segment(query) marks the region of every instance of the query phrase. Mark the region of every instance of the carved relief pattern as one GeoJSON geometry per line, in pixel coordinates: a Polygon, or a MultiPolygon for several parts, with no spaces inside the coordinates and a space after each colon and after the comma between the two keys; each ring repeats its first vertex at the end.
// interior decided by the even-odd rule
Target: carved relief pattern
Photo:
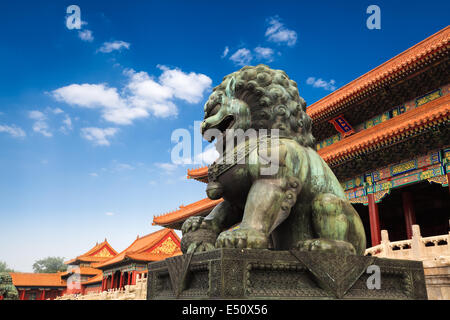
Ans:
{"type": "Polygon", "coordinates": [[[366,299],[426,299],[425,279],[421,262],[396,260],[359,256],[341,256],[294,251],[244,250],[235,249],[219,249],[208,252],[194,254],[188,269],[182,256],[166,259],[164,264],[158,262],[149,264],[149,299],[206,298],[235,298],[244,299],[265,298],[269,299],[286,298],[302,299],[323,298],[366,299]],[[369,264],[379,265],[381,273],[381,289],[368,290],[367,285],[369,275],[365,272],[369,264]],[[185,284],[178,297],[175,293],[177,284],[181,285],[180,278],[187,271],[185,284]]]}

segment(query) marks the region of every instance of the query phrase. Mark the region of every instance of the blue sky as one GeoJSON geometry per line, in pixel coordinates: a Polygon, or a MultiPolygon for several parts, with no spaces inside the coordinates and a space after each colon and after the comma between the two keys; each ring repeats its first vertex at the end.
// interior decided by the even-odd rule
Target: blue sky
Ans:
{"type": "Polygon", "coordinates": [[[154,215],[164,213],[205,197],[205,184],[185,179],[187,169],[200,164],[177,165],[171,162],[171,134],[177,127],[193,131],[194,122],[203,119],[203,105],[214,86],[218,85],[223,77],[246,64],[266,63],[274,68],[283,69],[298,83],[301,95],[309,105],[448,25],[449,4],[445,1],[278,1],[131,1],[1,1],[0,6],[0,205],[0,259],[19,271],[31,271],[34,260],[48,256],[76,257],[106,237],[117,251],[121,251],[134,240],[137,234],[144,235],[157,229],[150,225],[154,215]],[[81,30],[69,30],[66,25],[66,8],[74,3],[81,8],[81,30]],[[381,30],[369,30],[366,26],[367,6],[377,4],[381,10],[381,30]]]}

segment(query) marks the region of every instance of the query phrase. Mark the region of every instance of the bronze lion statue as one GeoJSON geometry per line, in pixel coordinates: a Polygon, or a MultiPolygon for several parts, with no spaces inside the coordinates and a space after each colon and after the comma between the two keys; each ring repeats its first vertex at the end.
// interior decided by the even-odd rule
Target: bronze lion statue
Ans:
{"type": "Polygon", "coordinates": [[[207,251],[216,248],[240,248],[286,250],[293,249],[362,255],[366,247],[365,233],[359,215],[346,198],[342,187],[329,167],[314,149],[314,139],[311,132],[312,121],[306,112],[306,102],[300,97],[296,82],[290,79],[284,71],[270,69],[267,65],[245,66],[244,68],[225,77],[220,85],[214,89],[204,107],[205,115],[201,127],[203,137],[210,142],[217,137],[216,147],[220,154],[219,159],[209,166],[207,194],[210,199],[225,199],[205,217],[198,216],[187,219],[182,226],[182,249],[184,253],[207,251]],[[277,132],[276,136],[269,134],[264,137],[259,136],[238,141],[235,137],[236,130],[246,132],[252,129],[256,131],[277,132]],[[269,159],[276,154],[276,170],[268,174],[269,159]],[[235,147],[222,149],[231,142],[235,147]]]}

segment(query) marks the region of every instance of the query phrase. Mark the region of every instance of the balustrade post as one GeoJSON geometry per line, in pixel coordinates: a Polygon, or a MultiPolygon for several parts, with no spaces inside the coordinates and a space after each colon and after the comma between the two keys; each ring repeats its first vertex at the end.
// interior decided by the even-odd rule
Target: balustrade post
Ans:
{"type": "Polygon", "coordinates": [[[391,252],[390,243],[388,232],[387,230],[381,230],[381,240],[382,250],[380,255],[378,256],[388,258],[391,256],[391,252]]]}
{"type": "Polygon", "coordinates": [[[425,258],[426,254],[425,249],[425,245],[423,244],[419,225],[415,224],[413,225],[412,226],[412,239],[411,244],[412,258],[416,260],[422,260],[425,258]]]}

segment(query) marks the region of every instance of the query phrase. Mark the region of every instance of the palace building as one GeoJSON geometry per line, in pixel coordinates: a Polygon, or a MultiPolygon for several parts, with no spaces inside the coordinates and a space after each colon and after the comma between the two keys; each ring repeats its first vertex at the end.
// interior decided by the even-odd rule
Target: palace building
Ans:
{"type": "Polygon", "coordinates": [[[66,289],[66,281],[61,278],[62,273],[16,273],[14,272],[10,274],[14,285],[18,291],[20,300],[44,300],[48,299],[52,300],[64,293],[66,289]]]}
{"type": "MultiPolygon", "coordinates": [[[[415,229],[423,247],[434,247],[434,253],[450,257],[449,233],[450,203],[449,190],[450,168],[450,134],[449,127],[450,105],[450,63],[449,59],[450,27],[447,27],[309,106],[306,111],[313,121],[312,131],[317,142],[316,150],[327,163],[341,182],[348,199],[359,213],[365,227],[368,249],[366,254],[394,257],[419,259],[422,255],[412,255],[411,242],[415,229]],[[390,240],[385,238],[383,244],[390,243],[388,250],[400,250],[402,254],[382,252],[381,230],[389,231],[390,240]],[[430,239],[439,235],[443,237],[430,239]]],[[[187,218],[198,215],[206,216],[221,200],[204,199],[186,206],[181,206],[178,210],[154,217],[153,224],[179,229],[187,218]]],[[[188,171],[188,178],[207,183],[208,179],[208,166],[188,171]]],[[[450,259],[443,272],[450,281],[450,259]]],[[[447,295],[450,288],[447,282],[447,295]]]]}
{"type": "Polygon", "coordinates": [[[128,248],[118,254],[106,240],[102,243],[98,243],[84,254],[65,262],[68,266],[68,270],[64,272],[50,273],[11,273],[12,280],[19,293],[19,300],[51,300],[65,295],[73,297],[83,295],[96,294],[105,291],[123,290],[126,285],[130,286],[136,285],[137,279],[142,279],[146,277],[148,263],[181,254],[180,239],[173,230],[165,228],[142,237],[138,237],[128,248]]]}
{"type": "Polygon", "coordinates": [[[113,289],[120,289],[125,287],[125,285],[134,285],[136,282],[136,277],[141,276],[146,277],[147,271],[147,263],[162,260],[166,258],[182,254],[180,247],[180,240],[176,233],[171,229],[165,228],[142,237],[138,237],[130,246],[112,258],[104,262],[94,264],[94,266],[102,271],[102,277],[98,282],[101,286],[102,291],[113,289]]]}
{"type": "Polygon", "coordinates": [[[96,264],[102,263],[114,257],[118,254],[105,239],[102,243],[96,245],[85,253],[64,263],[68,265],[68,270],[62,274],[62,279],[66,280],[67,284],[67,289],[65,293],[70,294],[83,294],[87,291],[101,291],[101,280],[102,270],[95,268],[96,264]]]}

